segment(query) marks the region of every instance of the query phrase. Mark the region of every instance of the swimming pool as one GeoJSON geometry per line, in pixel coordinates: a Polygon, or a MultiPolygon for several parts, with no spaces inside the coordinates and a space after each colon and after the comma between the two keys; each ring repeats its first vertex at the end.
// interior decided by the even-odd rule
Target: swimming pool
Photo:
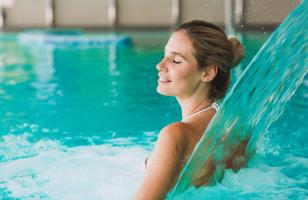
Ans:
{"type": "MultiPolygon", "coordinates": [[[[151,151],[160,129],[166,124],[180,120],[180,110],[174,98],[162,96],[156,93],[157,73],[155,66],[163,54],[162,49],[168,37],[167,32],[129,32],[134,44],[120,47],[113,45],[99,47],[41,46],[42,45],[28,46],[18,43],[16,34],[2,34],[0,44],[0,169],[0,199],[131,199],[144,175],[143,164],[144,159],[151,151]]],[[[223,183],[214,187],[202,188],[192,193],[192,198],[227,199],[305,199],[308,195],[308,147],[304,144],[307,140],[308,90],[308,80],[307,76],[287,106],[284,113],[271,127],[260,141],[260,147],[257,154],[250,163],[248,168],[241,170],[235,174],[227,170],[223,183]]],[[[241,66],[236,69],[232,75],[234,80],[239,77],[246,65],[269,35],[262,33],[247,33],[242,36],[246,49],[246,57],[241,66]]]]}

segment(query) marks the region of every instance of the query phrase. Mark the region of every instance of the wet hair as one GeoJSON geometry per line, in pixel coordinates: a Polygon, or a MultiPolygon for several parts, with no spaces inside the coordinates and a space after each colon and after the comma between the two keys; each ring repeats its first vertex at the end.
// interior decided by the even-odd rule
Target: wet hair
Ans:
{"type": "Polygon", "coordinates": [[[195,52],[193,53],[197,61],[198,65],[202,68],[207,67],[213,65],[217,67],[217,73],[213,80],[209,82],[209,87],[208,98],[215,100],[220,99],[224,97],[227,91],[228,87],[230,83],[230,70],[240,62],[244,55],[244,49],[238,39],[234,37],[228,39],[224,31],[217,26],[213,24],[200,20],[194,20],[182,24],[175,28],[174,32],[184,30],[192,42],[195,52]]]}

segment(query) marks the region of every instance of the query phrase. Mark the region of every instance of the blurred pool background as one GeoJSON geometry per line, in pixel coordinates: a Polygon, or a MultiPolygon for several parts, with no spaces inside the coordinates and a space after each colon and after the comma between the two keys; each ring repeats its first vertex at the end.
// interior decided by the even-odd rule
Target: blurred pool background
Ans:
{"type": "MultiPolygon", "coordinates": [[[[129,35],[132,39],[132,44],[119,46],[112,44],[94,47],[39,45],[26,45],[19,42],[17,33],[2,33],[0,37],[0,189],[0,199],[131,199],[136,191],[144,175],[143,160],[150,152],[161,128],[169,123],[181,120],[180,110],[175,98],[162,96],[156,92],[157,80],[157,71],[155,67],[163,55],[163,48],[169,36],[167,32],[132,31],[119,33],[129,35]]],[[[308,195],[308,147],[304,144],[307,140],[308,81],[307,76],[290,101],[281,117],[273,124],[261,140],[257,154],[249,164],[248,168],[241,170],[237,173],[227,172],[223,182],[215,187],[203,188],[193,192],[195,198],[226,199],[305,199],[308,195]]],[[[240,36],[246,48],[246,57],[232,75],[232,83],[239,77],[253,56],[269,36],[270,32],[247,32],[240,36]]],[[[79,37],[86,37],[94,33],[87,33],[79,37]]]]}

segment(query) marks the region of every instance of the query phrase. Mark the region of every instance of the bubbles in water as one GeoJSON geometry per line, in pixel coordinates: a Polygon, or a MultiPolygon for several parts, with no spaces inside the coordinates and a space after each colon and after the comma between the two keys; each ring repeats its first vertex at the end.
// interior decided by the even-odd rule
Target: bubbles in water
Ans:
{"type": "Polygon", "coordinates": [[[94,146],[73,147],[69,148],[61,145],[57,142],[49,140],[42,140],[36,143],[30,143],[27,139],[27,135],[21,136],[6,136],[0,144],[0,155],[7,155],[12,159],[12,153],[19,154],[19,159],[14,159],[9,162],[1,163],[0,168],[0,178],[1,176],[0,188],[6,188],[6,191],[11,191],[11,196],[18,198],[27,198],[39,195],[45,198],[56,199],[103,199],[107,197],[111,200],[124,199],[131,199],[136,191],[144,175],[143,160],[149,152],[140,146],[136,145],[130,144],[128,138],[111,142],[115,145],[117,142],[128,145],[122,146],[115,146],[111,144],[106,144],[94,146]],[[21,159],[20,156],[25,156],[21,159]]]}

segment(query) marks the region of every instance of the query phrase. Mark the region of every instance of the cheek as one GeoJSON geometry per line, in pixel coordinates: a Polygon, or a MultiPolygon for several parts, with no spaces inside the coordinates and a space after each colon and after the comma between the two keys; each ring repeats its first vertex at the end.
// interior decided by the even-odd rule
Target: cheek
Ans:
{"type": "Polygon", "coordinates": [[[180,65],[179,69],[172,71],[170,71],[170,74],[175,81],[180,81],[184,80],[188,78],[190,74],[190,71],[186,68],[188,67],[183,66],[182,68],[180,65]]]}
{"type": "Polygon", "coordinates": [[[174,82],[181,85],[188,85],[192,82],[194,78],[192,73],[191,71],[186,69],[187,70],[179,70],[173,73],[172,75],[174,78],[174,82]]]}
{"type": "Polygon", "coordinates": [[[183,80],[173,83],[177,86],[176,87],[179,92],[184,92],[184,93],[188,91],[189,89],[190,91],[191,85],[191,81],[190,83],[187,79],[183,79],[183,80]]]}
{"type": "Polygon", "coordinates": [[[172,83],[174,87],[178,91],[185,92],[191,88],[194,81],[193,82],[193,77],[190,75],[186,73],[180,73],[182,74],[177,74],[177,75],[173,82],[172,83]]]}
{"type": "Polygon", "coordinates": [[[194,89],[200,80],[199,77],[200,77],[199,73],[192,71],[184,71],[179,74],[178,73],[177,80],[176,78],[174,84],[176,84],[178,89],[184,92],[190,91],[190,90],[194,89]]]}

